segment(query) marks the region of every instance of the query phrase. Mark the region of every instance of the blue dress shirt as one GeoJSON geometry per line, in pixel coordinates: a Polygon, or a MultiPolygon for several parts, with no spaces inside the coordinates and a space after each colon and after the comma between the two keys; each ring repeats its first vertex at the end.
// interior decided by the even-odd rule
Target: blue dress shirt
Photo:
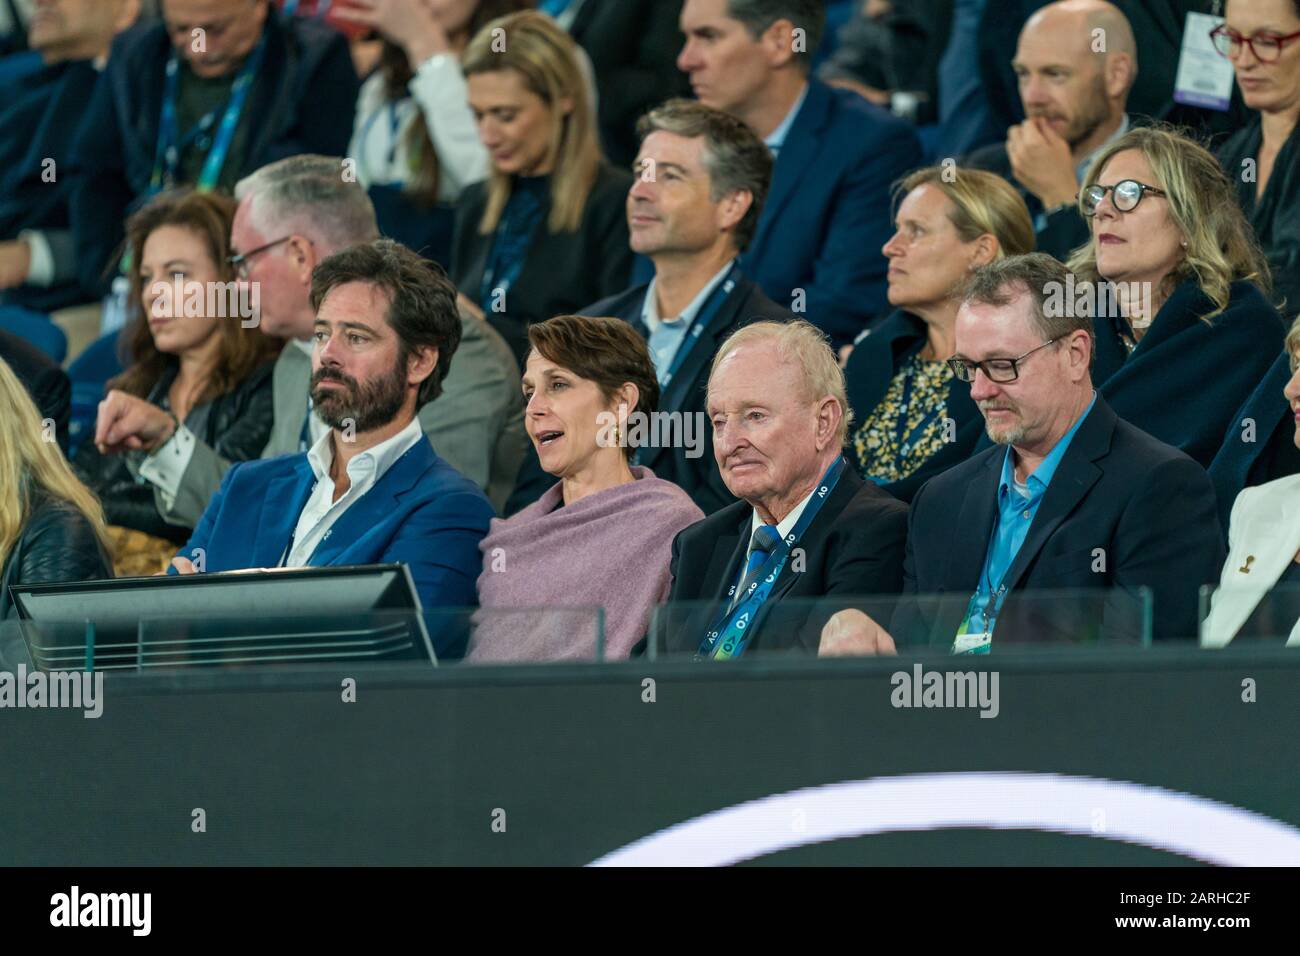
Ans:
{"type": "Polygon", "coordinates": [[[998,491],[998,510],[993,534],[988,548],[982,573],[968,610],[968,632],[974,634],[990,630],[1004,595],[1003,582],[1027,536],[1035,516],[1049,485],[1075,434],[1096,403],[1096,391],[1084,412],[1026,480],[1028,498],[1023,496],[1015,489],[1013,449],[1008,446],[1004,459],[998,491]],[[991,621],[988,614],[990,599],[997,596],[991,621]]]}

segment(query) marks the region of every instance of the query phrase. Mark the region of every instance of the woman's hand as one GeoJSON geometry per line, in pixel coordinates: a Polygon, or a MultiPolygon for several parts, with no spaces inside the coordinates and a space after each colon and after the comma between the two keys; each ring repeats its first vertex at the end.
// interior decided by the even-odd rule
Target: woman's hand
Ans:
{"type": "Polygon", "coordinates": [[[423,0],[351,0],[345,5],[337,5],[333,8],[337,19],[372,28],[405,51],[413,71],[435,54],[451,51],[451,46],[444,28],[423,0]]]}

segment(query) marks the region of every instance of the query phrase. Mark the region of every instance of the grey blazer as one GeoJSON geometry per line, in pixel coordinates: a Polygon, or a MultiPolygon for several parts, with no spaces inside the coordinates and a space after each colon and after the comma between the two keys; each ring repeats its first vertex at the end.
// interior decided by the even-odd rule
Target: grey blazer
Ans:
{"type": "MultiPolygon", "coordinates": [[[[418,414],[423,430],[439,456],[482,488],[500,513],[516,481],[526,446],[520,371],[505,340],[485,322],[462,313],[462,336],[439,398],[424,405],[418,414]]],[[[311,372],[310,356],[289,342],[282,350],[273,370],[274,424],[262,458],[298,452],[311,372]]],[[[231,464],[208,445],[198,441],[171,509],[167,509],[157,488],[154,496],[160,512],[168,521],[194,528],[231,464]]]]}

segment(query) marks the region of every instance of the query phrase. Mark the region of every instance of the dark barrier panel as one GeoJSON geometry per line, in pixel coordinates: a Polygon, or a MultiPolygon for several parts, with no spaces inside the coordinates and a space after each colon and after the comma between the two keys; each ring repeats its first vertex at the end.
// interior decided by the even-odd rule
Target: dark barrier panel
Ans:
{"type": "Polygon", "coordinates": [[[918,676],[911,660],[748,662],[708,666],[681,663],[347,671],[283,674],[262,671],[106,677],[101,717],[88,719],[78,710],[0,708],[0,804],[5,808],[0,853],[5,864],[586,864],[682,822],[751,801],[806,790],[760,805],[760,817],[723,816],[688,833],[692,856],[782,863],[955,864],[1175,864],[1198,860],[1300,862],[1300,655],[1279,650],[1155,651],[1127,654],[926,659],[918,676]],[[927,688],[949,705],[928,674],[947,667],[971,671],[974,706],[925,707],[927,688]],[[833,838],[856,827],[888,832],[833,838]],[[345,677],[355,679],[355,702],[346,702],[345,677]]]}

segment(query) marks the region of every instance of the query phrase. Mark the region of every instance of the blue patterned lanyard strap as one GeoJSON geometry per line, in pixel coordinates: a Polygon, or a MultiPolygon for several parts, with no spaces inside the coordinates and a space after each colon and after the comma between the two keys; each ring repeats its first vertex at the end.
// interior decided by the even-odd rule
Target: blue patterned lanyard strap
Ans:
{"type": "MultiPolygon", "coordinates": [[[[794,527],[774,549],[768,558],[741,586],[745,591],[733,608],[724,611],[710,627],[698,649],[697,658],[727,659],[740,656],[747,645],[750,628],[758,611],[771,592],[795,544],[800,540],[836,486],[846,466],[846,460],[841,455],[827,470],[794,527]]],[[[734,585],[728,593],[728,599],[736,593],[734,585]]]]}
{"type": "Polygon", "coordinates": [[[723,280],[713,289],[708,298],[697,312],[682,341],[677,350],[666,374],[661,381],[661,391],[666,389],[703,333],[707,330],[726,299],[734,289],[738,272],[738,263],[733,263],[723,280]]]}
{"type": "MultiPolygon", "coordinates": [[[[150,185],[151,193],[174,186],[182,150],[194,140],[208,131],[216,121],[216,110],[207,114],[181,139],[177,129],[176,102],[180,64],[174,48],[167,64],[155,162],[150,185]]],[[[199,192],[211,191],[217,185],[252,84],[264,55],[266,39],[264,34],[234,82],[228,102],[217,129],[216,135],[195,185],[199,192]]]]}

